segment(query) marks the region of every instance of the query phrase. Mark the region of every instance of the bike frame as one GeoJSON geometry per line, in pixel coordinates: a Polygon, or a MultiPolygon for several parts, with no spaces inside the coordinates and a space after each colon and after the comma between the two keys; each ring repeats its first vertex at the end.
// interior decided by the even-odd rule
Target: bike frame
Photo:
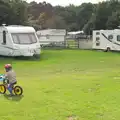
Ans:
{"type": "MultiPolygon", "coordinates": [[[[4,85],[8,91],[9,85],[10,84],[5,83],[4,84],[4,85]]],[[[12,91],[14,89],[12,86],[12,91]]]]}

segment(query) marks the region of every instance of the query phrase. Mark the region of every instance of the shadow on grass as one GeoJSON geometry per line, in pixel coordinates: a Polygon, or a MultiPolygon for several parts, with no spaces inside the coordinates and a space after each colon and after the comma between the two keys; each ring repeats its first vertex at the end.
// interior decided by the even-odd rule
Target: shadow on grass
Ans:
{"type": "Polygon", "coordinates": [[[0,60],[8,60],[9,59],[11,61],[16,60],[23,61],[27,60],[28,61],[39,61],[40,60],[40,56],[30,56],[32,57],[22,56],[15,57],[9,56],[1,56],[0,54],[0,60]]]}
{"type": "Polygon", "coordinates": [[[23,95],[19,96],[11,96],[7,94],[4,94],[4,97],[8,100],[15,101],[19,101],[23,99],[21,98],[25,97],[23,95]]]}

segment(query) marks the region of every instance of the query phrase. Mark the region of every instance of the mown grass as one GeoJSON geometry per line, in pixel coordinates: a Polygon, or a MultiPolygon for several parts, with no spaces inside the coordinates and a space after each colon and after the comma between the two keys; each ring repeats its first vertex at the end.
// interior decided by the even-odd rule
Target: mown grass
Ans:
{"type": "Polygon", "coordinates": [[[3,73],[3,65],[6,63],[12,63],[15,70],[17,74],[18,84],[22,86],[24,90],[24,97],[14,97],[12,98],[1,95],[0,98],[1,109],[0,112],[0,120],[67,120],[69,116],[75,117],[79,120],[119,120],[120,116],[120,72],[120,53],[107,53],[94,51],[72,50],[44,50],[39,61],[35,61],[6,59],[1,59],[0,61],[1,73],[3,73]]]}

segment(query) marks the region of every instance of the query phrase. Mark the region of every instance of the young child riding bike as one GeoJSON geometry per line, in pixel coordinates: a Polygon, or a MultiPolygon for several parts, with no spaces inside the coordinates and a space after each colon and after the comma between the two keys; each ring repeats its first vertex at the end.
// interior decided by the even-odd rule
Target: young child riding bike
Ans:
{"type": "Polygon", "coordinates": [[[3,67],[5,67],[6,74],[5,75],[5,79],[9,80],[8,81],[8,85],[9,84],[8,88],[7,88],[10,93],[10,95],[13,95],[12,90],[12,89],[15,83],[16,84],[17,83],[16,76],[16,74],[12,68],[12,65],[11,64],[7,64],[3,67]]]}

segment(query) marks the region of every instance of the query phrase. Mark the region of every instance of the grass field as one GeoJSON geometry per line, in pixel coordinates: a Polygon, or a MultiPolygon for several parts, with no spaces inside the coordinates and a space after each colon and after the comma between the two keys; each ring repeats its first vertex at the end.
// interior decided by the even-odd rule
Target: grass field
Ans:
{"type": "Polygon", "coordinates": [[[16,97],[10,98],[0,94],[0,120],[67,120],[67,119],[71,120],[69,116],[72,118],[77,118],[77,120],[120,120],[120,54],[116,53],[109,53],[93,51],[71,50],[44,50],[41,57],[40,61],[15,60],[9,59],[0,59],[0,65],[1,69],[0,72],[3,73],[3,65],[6,63],[12,63],[14,68],[16,72],[19,83],[24,89],[24,97],[16,97]]]}

